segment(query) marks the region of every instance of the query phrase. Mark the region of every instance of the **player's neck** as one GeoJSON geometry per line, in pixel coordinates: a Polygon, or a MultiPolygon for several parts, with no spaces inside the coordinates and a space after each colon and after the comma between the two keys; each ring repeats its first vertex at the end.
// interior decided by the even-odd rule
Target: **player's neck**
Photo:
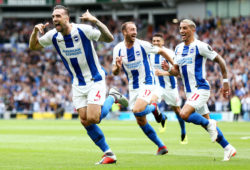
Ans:
{"type": "Polygon", "coordinates": [[[191,44],[193,42],[194,42],[195,39],[193,38],[195,37],[191,37],[185,41],[184,42],[185,45],[187,46],[191,44]]]}
{"type": "Polygon", "coordinates": [[[131,48],[133,47],[134,43],[134,41],[125,41],[125,44],[126,48],[130,49],[131,48]]]}
{"type": "Polygon", "coordinates": [[[63,36],[68,35],[71,33],[72,28],[72,24],[70,23],[68,23],[65,29],[62,33],[63,36]]]}

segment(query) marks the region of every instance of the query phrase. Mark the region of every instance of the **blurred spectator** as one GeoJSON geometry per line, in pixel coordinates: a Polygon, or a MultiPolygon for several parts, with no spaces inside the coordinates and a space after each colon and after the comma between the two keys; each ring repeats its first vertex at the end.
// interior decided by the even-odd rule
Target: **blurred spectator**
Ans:
{"type": "Polygon", "coordinates": [[[235,95],[231,98],[230,102],[231,106],[231,110],[234,115],[233,119],[234,121],[238,121],[240,113],[241,113],[241,103],[239,97],[236,95],[235,95]]]}

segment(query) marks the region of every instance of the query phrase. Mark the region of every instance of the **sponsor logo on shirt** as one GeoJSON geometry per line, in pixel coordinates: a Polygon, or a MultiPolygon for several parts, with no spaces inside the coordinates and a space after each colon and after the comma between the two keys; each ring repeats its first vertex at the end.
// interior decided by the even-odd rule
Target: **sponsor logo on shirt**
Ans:
{"type": "Polygon", "coordinates": [[[194,53],[194,48],[193,48],[191,49],[190,50],[190,54],[194,53]]]}
{"type": "Polygon", "coordinates": [[[140,52],[138,51],[136,51],[136,55],[139,56],[140,56],[140,52]]]}
{"type": "Polygon", "coordinates": [[[77,55],[82,54],[82,52],[80,48],[76,48],[78,49],[66,50],[62,50],[63,54],[64,52],[66,56],[73,56],[77,55]]]}
{"type": "Polygon", "coordinates": [[[140,61],[137,62],[125,64],[125,66],[129,69],[135,69],[139,68],[142,64],[142,62],[140,61]]]}
{"type": "Polygon", "coordinates": [[[190,57],[186,57],[179,59],[177,62],[178,65],[181,65],[192,64],[192,58],[190,57]]]}
{"type": "Polygon", "coordinates": [[[76,34],[73,38],[74,38],[75,42],[78,42],[79,38],[76,34]]]}

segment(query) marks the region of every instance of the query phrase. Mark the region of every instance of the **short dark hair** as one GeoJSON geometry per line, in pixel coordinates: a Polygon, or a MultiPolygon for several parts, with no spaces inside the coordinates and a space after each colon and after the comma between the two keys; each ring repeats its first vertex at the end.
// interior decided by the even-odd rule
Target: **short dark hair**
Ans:
{"type": "Polygon", "coordinates": [[[156,33],[152,36],[155,37],[159,37],[163,39],[164,39],[164,37],[162,33],[156,33]]]}
{"type": "Polygon", "coordinates": [[[54,8],[54,10],[59,9],[63,9],[65,11],[66,15],[70,16],[69,13],[69,9],[66,7],[62,5],[56,5],[54,8]]]}
{"type": "Polygon", "coordinates": [[[129,24],[134,24],[135,26],[135,23],[131,21],[130,21],[123,23],[121,27],[122,33],[125,29],[126,31],[126,26],[129,24]]]}

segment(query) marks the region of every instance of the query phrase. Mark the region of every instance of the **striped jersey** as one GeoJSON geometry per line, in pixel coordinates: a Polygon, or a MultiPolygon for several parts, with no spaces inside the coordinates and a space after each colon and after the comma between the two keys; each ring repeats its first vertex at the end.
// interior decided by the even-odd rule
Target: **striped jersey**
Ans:
{"type": "MultiPolygon", "coordinates": [[[[163,88],[169,88],[173,89],[177,86],[176,82],[176,78],[173,76],[155,76],[156,84],[161,86],[163,88]]],[[[150,53],[149,56],[151,63],[154,69],[158,69],[162,71],[164,71],[161,66],[162,61],[167,60],[164,57],[158,54],[154,54],[150,53]]],[[[163,47],[163,48],[170,57],[174,58],[175,54],[174,51],[171,50],[167,48],[163,47]]],[[[170,62],[169,64],[171,65],[170,62]]]]}
{"type": "Polygon", "coordinates": [[[129,89],[131,90],[140,88],[143,84],[150,85],[155,84],[153,69],[150,62],[148,55],[148,53],[158,53],[159,49],[159,47],[154,46],[150,43],[142,40],[136,39],[132,48],[128,49],[125,45],[125,41],[123,41],[119,43],[114,47],[113,54],[113,65],[115,65],[117,55],[118,56],[122,56],[122,66],[125,73],[127,77],[129,84],[129,89]]]}
{"type": "Polygon", "coordinates": [[[69,35],[64,36],[59,32],[57,32],[55,28],[47,32],[46,34],[39,38],[39,42],[43,47],[53,44],[58,53],[62,60],[72,79],[72,85],[84,86],[92,81],[96,82],[105,79],[105,73],[100,64],[93,44],[92,40],[97,41],[101,34],[101,32],[89,25],[83,24],[76,24],[72,23],[72,29],[69,35]]]}
{"type": "Polygon", "coordinates": [[[206,79],[206,74],[205,65],[207,58],[211,60],[213,60],[218,54],[207,44],[196,39],[189,45],[185,45],[184,42],[179,44],[176,48],[175,51],[174,64],[178,64],[182,79],[185,89],[186,92],[191,92],[198,88],[199,89],[204,89],[209,90],[210,88],[208,81],[206,79]]]}

